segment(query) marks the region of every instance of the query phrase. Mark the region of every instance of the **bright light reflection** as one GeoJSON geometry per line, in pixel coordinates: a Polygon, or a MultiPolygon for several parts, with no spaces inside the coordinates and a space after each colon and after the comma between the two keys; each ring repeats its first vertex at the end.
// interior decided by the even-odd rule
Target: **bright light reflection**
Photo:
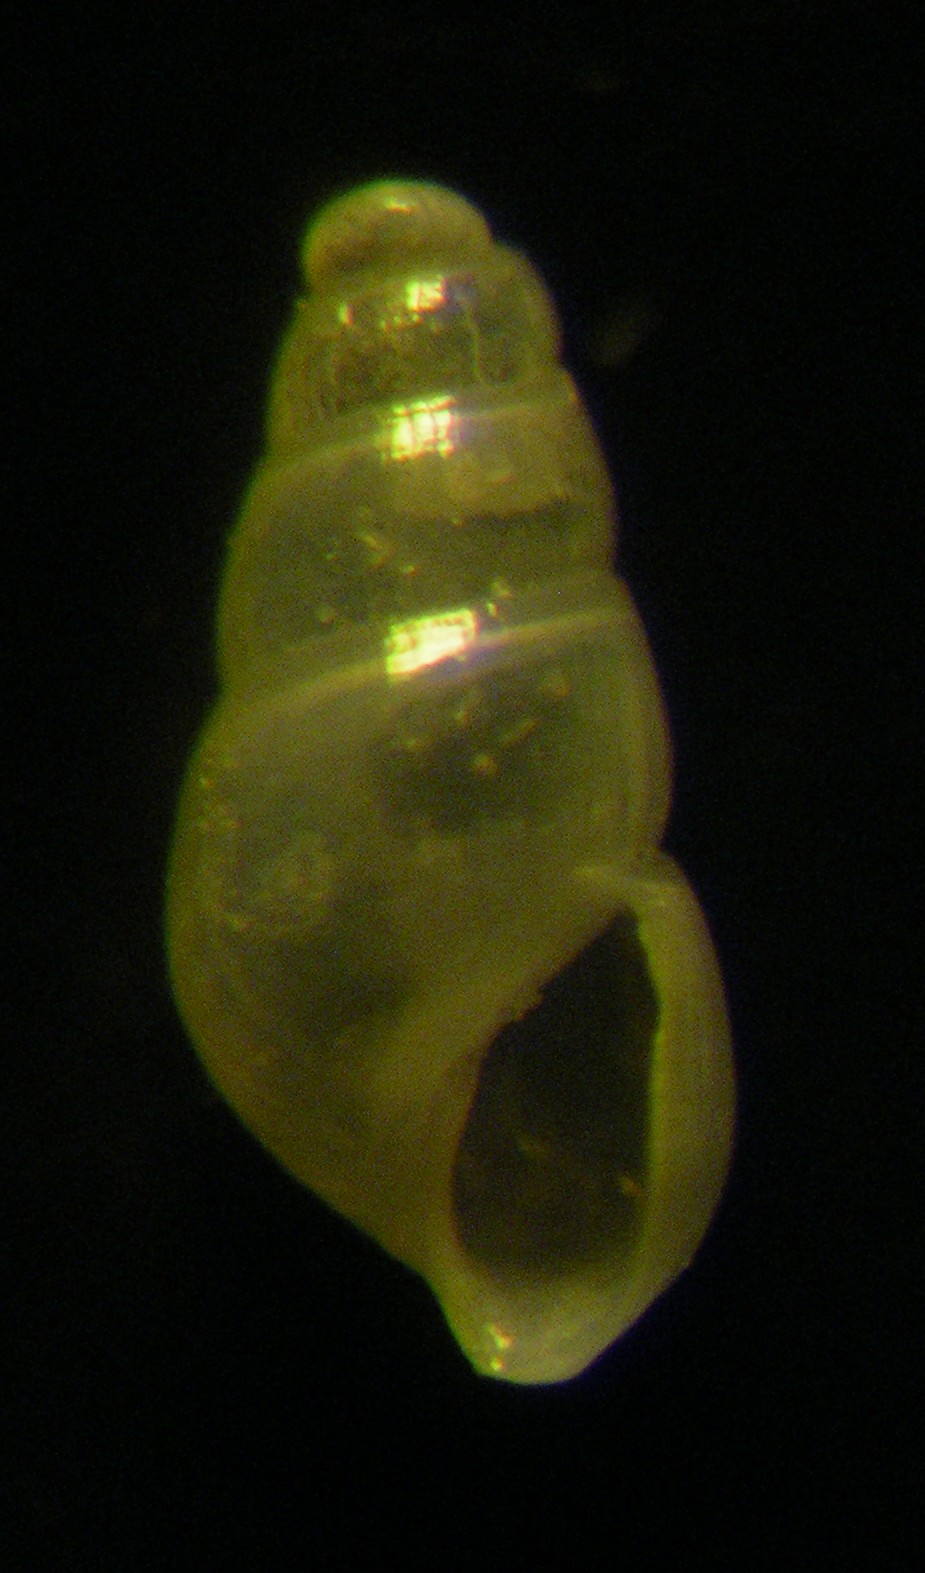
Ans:
{"type": "Polygon", "coordinates": [[[446,395],[438,399],[417,401],[392,407],[389,418],[379,442],[393,461],[405,461],[430,452],[446,457],[454,452],[457,444],[454,428],[456,418],[451,395],[446,395]]]}
{"type": "Polygon", "coordinates": [[[428,279],[418,279],[409,281],[405,290],[406,306],[410,312],[419,315],[438,309],[444,304],[446,296],[446,280],[442,277],[428,279]]]}
{"type": "Polygon", "coordinates": [[[384,641],[384,656],[387,675],[392,679],[406,676],[450,658],[461,659],[477,637],[479,624],[476,613],[469,607],[445,613],[421,617],[392,625],[384,641]]]}
{"type": "Polygon", "coordinates": [[[488,1362],[489,1368],[495,1374],[501,1373],[505,1368],[507,1354],[513,1344],[514,1340],[512,1336],[507,1334],[495,1323],[488,1323],[486,1329],[497,1352],[494,1356],[490,1357],[488,1362]]]}

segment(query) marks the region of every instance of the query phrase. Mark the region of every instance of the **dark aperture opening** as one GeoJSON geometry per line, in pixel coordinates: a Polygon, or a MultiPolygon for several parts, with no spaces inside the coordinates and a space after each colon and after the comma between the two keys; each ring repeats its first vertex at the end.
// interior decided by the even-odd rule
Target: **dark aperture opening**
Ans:
{"type": "Polygon", "coordinates": [[[625,910],[547,986],[536,1009],[501,1033],[487,1054],[456,1160],[453,1182],[455,1219],[461,1244],[476,1262],[499,1277],[551,1278],[612,1256],[630,1255],[639,1237],[647,1181],[651,1057],[658,1020],[658,1002],[633,914],[625,910]]]}

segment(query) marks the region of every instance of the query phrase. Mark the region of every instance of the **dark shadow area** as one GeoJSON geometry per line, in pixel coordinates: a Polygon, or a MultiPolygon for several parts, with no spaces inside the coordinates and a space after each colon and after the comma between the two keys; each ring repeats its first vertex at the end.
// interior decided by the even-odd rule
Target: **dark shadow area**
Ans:
{"type": "Polygon", "coordinates": [[[641,1204],[647,1180],[650,1066],[659,1008],[633,917],[623,913],[547,987],[535,1009],[501,1033],[487,1055],[457,1159],[454,1196],[459,1238],[476,1262],[503,1281],[545,1280],[602,1260],[626,1260],[636,1246],[641,1225],[641,1204]]]}

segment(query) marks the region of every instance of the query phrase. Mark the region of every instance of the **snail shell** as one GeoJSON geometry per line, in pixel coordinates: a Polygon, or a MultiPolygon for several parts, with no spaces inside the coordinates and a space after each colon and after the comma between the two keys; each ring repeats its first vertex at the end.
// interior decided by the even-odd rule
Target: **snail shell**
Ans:
{"type": "Polygon", "coordinates": [[[309,228],[304,256],[309,292],[298,304],[273,377],[267,445],[231,539],[218,619],[222,694],[195,752],[182,797],[168,883],[168,950],[177,1002],[207,1070],[240,1117],[288,1170],[428,1280],[461,1347],[478,1371],[517,1382],[553,1382],[577,1374],[619,1335],[688,1263],[713,1213],[727,1168],[733,1121],[731,1053],[721,983],[705,920],[678,867],[658,849],[670,801],[669,749],[655,671],[630,593],[612,571],[615,507],[603,459],[572,380],[559,364],[556,316],[542,283],[525,258],[493,241],[483,217],[461,197],[434,185],[379,181],[330,203],[309,228]]]}

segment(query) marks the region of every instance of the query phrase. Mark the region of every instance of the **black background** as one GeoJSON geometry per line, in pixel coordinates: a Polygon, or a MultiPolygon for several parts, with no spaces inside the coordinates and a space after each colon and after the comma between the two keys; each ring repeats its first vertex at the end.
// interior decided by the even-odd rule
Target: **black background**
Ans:
{"type": "Polygon", "coordinates": [[[916,1250],[909,1196],[909,1077],[922,1048],[903,989],[914,772],[905,725],[917,702],[907,671],[921,612],[913,515],[922,411],[919,272],[913,247],[920,89],[902,7],[715,2],[503,9],[493,22],[454,7],[143,8],[26,10],[4,112],[13,135],[6,270],[14,311],[7,369],[22,425],[10,468],[6,536],[10,687],[9,958],[3,1148],[9,1173],[0,1524],[12,1568],[373,1568],[389,1565],[628,1567],[847,1565],[866,1534],[898,1535],[913,1487],[913,1363],[904,1343],[916,1250]],[[572,1385],[531,1391],[477,1380],[456,1350],[426,1289],[290,1181],[236,1123],[200,1074],[165,984],[161,928],[163,866],[183,766],[214,691],[211,623],[223,543],[260,444],[267,373],[297,285],[297,243],[308,214],[335,189],[392,172],[456,185],[539,264],[560,305],[567,347],[619,482],[620,560],[650,630],[677,746],[670,845],[703,897],[727,976],[740,1080],[739,1152],[723,1206],[694,1268],[609,1354],[572,1385]]]}

